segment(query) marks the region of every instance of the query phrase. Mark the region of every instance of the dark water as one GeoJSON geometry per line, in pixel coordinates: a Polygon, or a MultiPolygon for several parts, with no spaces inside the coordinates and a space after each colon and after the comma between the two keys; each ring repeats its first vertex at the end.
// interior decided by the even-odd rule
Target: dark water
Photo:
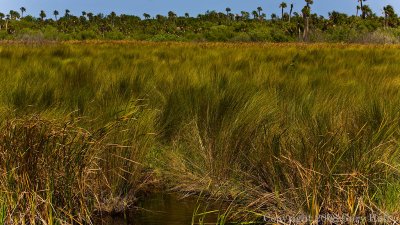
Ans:
{"type": "MultiPolygon", "coordinates": [[[[218,215],[226,212],[229,204],[222,202],[217,202],[193,197],[183,198],[180,196],[175,194],[159,193],[160,194],[155,194],[146,198],[141,201],[138,206],[141,210],[132,212],[125,216],[113,217],[106,217],[94,223],[96,224],[107,225],[198,225],[200,224],[205,225],[216,224],[218,220],[218,215]],[[215,212],[204,215],[198,215],[206,212],[210,212],[215,210],[215,212]]],[[[376,225],[393,224],[392,222],[386,223],[368,221],[366,225],[376,225]]],[[[254,224],[264,224],[262,221],[251,223],[254,224]]],[[[338,224],[355,224],[345,222],[338,224]]]]}
{"type": "Polygon", "coordinates": [[[224,213],[226,204],[220,203],[208,203],[209,201],[193,197],[183,198],[181,196],[174,194],[159,193],[146,198],[138,205],[140,210],[125,216],[117,217],[112,217],[102,218],[102,224],[119,225],[183,225],[200,224],[201,219],[204,224],[216,224],[219,213],[224,213]],[[210,212],[212,211],[217,211],[212,213],[208,213],[205,215],[197,215],[206,212],[210,212]]]}

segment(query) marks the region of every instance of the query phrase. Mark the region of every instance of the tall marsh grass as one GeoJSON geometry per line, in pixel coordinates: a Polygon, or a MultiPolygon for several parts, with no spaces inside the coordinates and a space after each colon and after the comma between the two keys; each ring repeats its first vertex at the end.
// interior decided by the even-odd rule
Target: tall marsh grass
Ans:
{"type": "Polygon", "coordinates": [[[233,44],[148,43],[144,42],[116,43],[94,43],[49,44],[44,46],[4,45],[0,47],[1,74],[0,101],[3,123],[0,142],[1,172],[0,218],[11,221],[21,218],[29,220],[59,218],[69,221],[88,221],[93,212],[119,213],[125,211],[145,189],[146,184],[160,180],[168,187],[188,193],[200,193],[237,202],[238,207],[254,213],[273,217],[277,213],[292,215],[304,213],[314,217],[322,213],[366,215],[376,212],[398,213],[400,198],[399,169],[400,67],[398,46],[349,45],[233,44]],[[33,114],[41,114],[40,119],[28,118],[33,114]]]}

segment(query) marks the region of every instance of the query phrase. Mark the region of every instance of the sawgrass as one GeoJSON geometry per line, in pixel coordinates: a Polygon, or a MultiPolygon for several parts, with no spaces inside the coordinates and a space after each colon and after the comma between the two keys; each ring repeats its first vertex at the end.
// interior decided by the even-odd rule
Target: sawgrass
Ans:
{"type": "Polygon", "coordinates": [[[237,206],[229,211],[232,216],[249,212],[246,216],[261,215],[273,217],[276,213],[290,215],[305,213],[315,218],[322,213],[365,215],[380,212],[397,213],[399,208],[399,156],[400,64],[396,63],[400,58],[399,46],[305,44],[217,44],[122,42],[77,42],[39,45],[25,45],[13,43],[0,45],[0,110],[3,123],[0,142],[1,206],[0,220],[14,221],[18,218],[40,218],[48,224],[55,220],[87,222],[95,213],[120,213],[128,209],[149,183],[159,182],[178,191],[195,194],[200,193],[226,200],[234,200],[237,206]]]}

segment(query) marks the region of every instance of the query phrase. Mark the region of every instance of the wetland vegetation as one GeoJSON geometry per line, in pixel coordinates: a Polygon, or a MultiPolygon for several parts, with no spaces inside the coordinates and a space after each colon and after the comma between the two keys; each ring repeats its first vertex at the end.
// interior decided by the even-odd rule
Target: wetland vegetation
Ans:
{"type": "Polygon", "coordinates": [[[154,192],[167,190],[184,195],[203,196],[213,201],[227,202],[229,206],[229,217],[238,221],[254,221],[266,216],[305,214],[315,218],[320,214],[332,213],[366,216],[373,213],[386,213],[398,216],[400,205],[399,155],[400,121],[400,55],[399,46],[323,44],[257,44],[114,42],[73,42],[75,43],[31,44],[9,43],[0,46],[0,184],[0,221],[9,224],[54,224],[75,223],[86,224],[101,215],[118,215],[136,207],[141,198],[154,192]]]}

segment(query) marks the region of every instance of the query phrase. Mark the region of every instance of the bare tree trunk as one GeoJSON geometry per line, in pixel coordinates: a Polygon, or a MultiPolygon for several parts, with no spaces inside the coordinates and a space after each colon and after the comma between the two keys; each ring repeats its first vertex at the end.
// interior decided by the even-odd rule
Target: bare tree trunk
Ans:
{"type": "Polygon", "coordinates": [[[309,17],[306,17],[305,20],[305,24],[304,28],[303,39],[304,41],[308,41],[309,29],[309,17]]]}
{"type": "Polygon", "coordinates": [[[300,42],[301,38],[301,29],[299,25],[298,27],[298,39],[300,42]]]}
{"type": "Polygon", "coordinates": [[[385,14],[385,20],[384,25],[385,29],[387,29],[389,24],[388,23],[388,16],[389,15],[385,14]]]}
{"type": "Polygon", "coordinates": [[[365,19],[365,13],[363,7],[363,0],[360,0],[360,4],[362,16],[362,19],[365,19]]]}

